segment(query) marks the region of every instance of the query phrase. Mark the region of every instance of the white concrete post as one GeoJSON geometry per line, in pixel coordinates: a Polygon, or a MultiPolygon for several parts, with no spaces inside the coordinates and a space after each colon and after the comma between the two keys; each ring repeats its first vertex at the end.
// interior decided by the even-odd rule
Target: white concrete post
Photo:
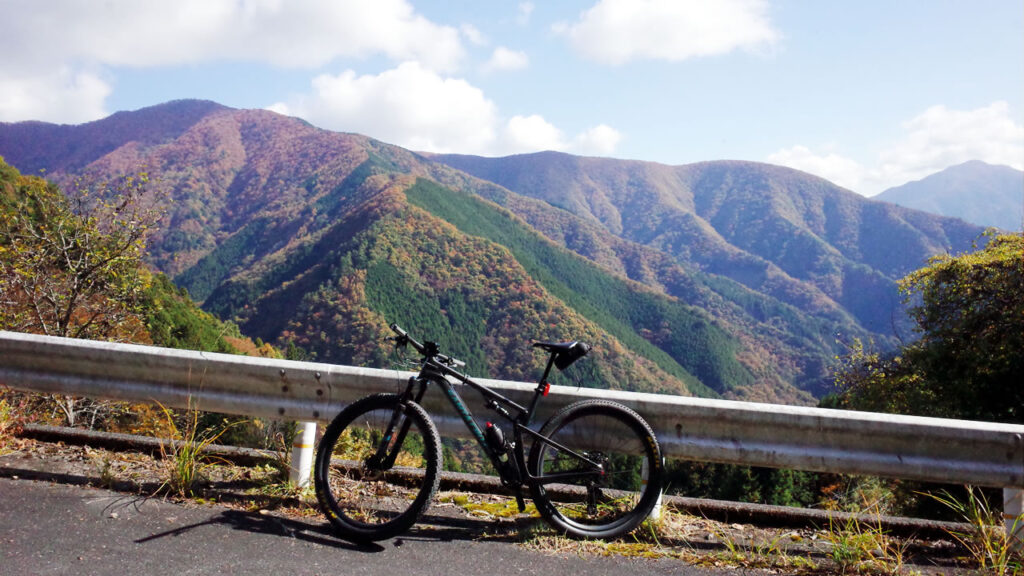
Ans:
{"type": "Polygon", "coordinates": [[[290,477],[292,483],[301,488],[308,486],[311,474],[313,459],[313,451],[315,440],[316,422],[300,422],[293,443],[290,477]]]}
{"type": "MultiPolygon", "coordinates": [[[[649,516],[650,519],[655,522],[659,520],[661,516],[662,500],[662,493],[659,492],[658,498],[649,516]]],[[[642,485],[645,489],[648,484],[649,476],[649,468],[648,461],[645,457],[642,461],[641,477],[642,485]]]]}
{"type": "Polygon", "coordinates": [[[1024,550],[1024,491],[1020,488],[1003,488],[1003,517],[1009,545],[1019,551],[1024,550]]]}

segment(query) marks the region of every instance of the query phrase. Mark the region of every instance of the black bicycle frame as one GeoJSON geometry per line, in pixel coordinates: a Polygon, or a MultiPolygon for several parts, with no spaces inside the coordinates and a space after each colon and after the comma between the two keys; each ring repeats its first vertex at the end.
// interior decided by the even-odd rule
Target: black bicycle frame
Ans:
{"type": "MultiPolygon", "coordinates": [[[[532,419],[541,398],[546,395],[549,387],[547,381],[554,359],[551,355],[528,408],[512,400],[431,357],[425,358],[418,376],[410,378],[406,389],[402,396],[403,401],[412,400],[419,403],[426,392],[427,382],[433,382],[444,391],[445,395],[481,448],[489,458],[505,484],[518,486],[524,483],[538,485],[599,476],[604,471],[601,464],[529,428],[532,419]],[[511,478],[506,464],[501,462],[498,453],[491,447],[469,409],[447,377],[452,377],[480,392],[487,401],[487,407],[496,412],[512,424],[515,444],[516,478],[511,478]],[[532,439],[553,447],[589,465],[591,469],[533,476],[527,468],[523,437],[527,433],[532,439]]],[[[391,443],[388,433],[373,459],[385,465],[385,470],[394,463],[398,449],[385,459],[386,447],[391,443]]],[[[407,420],[403,425],[394,445],[400,447],[410,425],[407,420]]],[[[401,414],[396,412],[388,429],[390,433],[397,424],[401,414]]]]}

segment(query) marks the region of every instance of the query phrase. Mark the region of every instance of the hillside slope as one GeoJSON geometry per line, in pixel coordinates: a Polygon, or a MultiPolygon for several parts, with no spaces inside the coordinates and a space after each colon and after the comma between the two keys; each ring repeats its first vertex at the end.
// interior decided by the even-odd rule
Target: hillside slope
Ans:
{"type": "Polygon", "coordinates": [[[827,367],[843,340],[856,336],[888,342],[898,318],[894,280],[937,252],[965,250],[981,229],[956,221],[862,199],[806,174],[768,165],[722,162],[677,167],[549,153],[494,159],[450,156],[426,157],[358,135],[333,133],[267,111],[227,109],[213,104],[184,101],[115,116],[86,126],[108,135],[91,148],[80,127],[27,124],[0,126],[0,153],[47,169],[54,180],[67,181],[80,173],[116,174],[145,168],[171,199],[164,227],[153,239],[151,260],[209,310],[267,341],[299,344],[326,361],[383,366],[388,362],[380,340],[393,320],[443,343],[469,360],[476,374],[528,380],[539,367],[525,346],[530,339],[588,338],[599,345],[591,385],[784,402],[807,402],[827,389],[827,367]],[[49,156],[28,143],[43,137],[54,145],[49,156]],[[73,163],[60,151],[76,146],[73,163]]]}
{"type": "Polygon", "coordinates": [[[824,317],[852,316],[861,327],[880,335],[890,335],[899,310],[895,281],[937,253],[965,251],[983,230],[960,221],[871,201],[808,174],[777,166],[745,162],[720,161],[674,167],[645,162],[579,157],[551,152],[502,158],[442,155],[432,157],[437,161],[555,206],[594,223],[619,237],[665,253],[683,265],[732,280],[782,302],[824,317]]]}
{"type": "Polygon", "coordinates": [[[88,337],[194,350],[272,356],[278,353],[269,346],[259,346],[239,334],[237,327],[223,322],[201,310],[163,274],[152,274],[128,253],[119,256],[130,265],[117,274],[129,284],[114,287],[78,268],[75,273],[83,296],[77,305],[67,300],[55,304],[47,293],[69,293],[74,283],[66,262],[72,260],[88,261],[104,250],[103,232],[91,222],[73,216],[64,220],[66,201],[63,193],[36,176],[24,176],[0,158],[0,255],[0,301],[4,302],[0,316],[0,329],[55,335],[60,333],[53,316],[59,311],[70,310],[68,334],[84,333],[88,337]],[[61,225],[36,227],[29,236],[25,224],[16,217],[22,214],[31,215],[28,220],[39,223],[44,218],[61,225]],[[47,244],[57,238],[77,240],[62,252],[47,244]],[[33,271],[31,283],[18,283],[17,276],[25,274],[28,268],[33,271]],[[26,250],[32,250],[37,260],[22,257],[26,250]],[[103,323],[110,317],[118,318],[115,323],[103,323]]]}

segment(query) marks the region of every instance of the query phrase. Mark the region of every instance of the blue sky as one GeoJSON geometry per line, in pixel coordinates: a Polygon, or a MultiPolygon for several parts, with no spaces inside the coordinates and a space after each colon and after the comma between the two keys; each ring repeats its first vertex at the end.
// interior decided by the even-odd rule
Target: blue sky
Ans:
{"type": "Polygon", "coordinates": [[[676,164],[722,159],[764,161],[802,168],[867,196],[973,158],[1024,169],[1024,3],[1019,0],[942,1],[738,0],[435,1],[409,0],[340,1],[336,0],[107,0],[0,0],[6,23],[0,49],[0,121],[40,120],[74,124],[179,98],[202,98],[241,108],[269,108],[332,130],[357,132],[416,150],[502,155],[548,149],[676,164]]]}

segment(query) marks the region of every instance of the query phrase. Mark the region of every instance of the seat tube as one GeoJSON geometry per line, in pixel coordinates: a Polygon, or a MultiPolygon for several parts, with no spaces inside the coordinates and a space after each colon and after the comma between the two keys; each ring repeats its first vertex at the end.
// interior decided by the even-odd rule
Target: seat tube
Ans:
{"type": "Polygon", "coordinates": [[[540,399],[544,394],[545,389],[547,385],[547,380],[554,362],[555,355],[551,354],[545,368],[543,374],[538,383],[533,399],[532,399],[527,411],[525,424],[528,425],[532,422],[533,416],[540,399]]]}

